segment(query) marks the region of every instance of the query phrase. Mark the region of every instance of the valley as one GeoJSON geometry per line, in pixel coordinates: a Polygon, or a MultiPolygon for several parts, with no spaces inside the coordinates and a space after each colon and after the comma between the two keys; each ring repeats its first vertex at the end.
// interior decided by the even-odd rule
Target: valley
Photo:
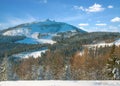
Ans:
{"type": "Polygon", "coordinates": [[[0,32],[0,57],[1,71],[3,67],[8,72],[3,72],[2,71],[0,80],[112,80],[114,79],[119,80],[120,78],[119,71],[120,53],[120,33],[118,32],[87,32],[81,29],[65,23],[52,21],[51,20],[47,20],[43,22],[35,22],[31,23],[23,24],[13,27],[6,29],[0,32]]]}

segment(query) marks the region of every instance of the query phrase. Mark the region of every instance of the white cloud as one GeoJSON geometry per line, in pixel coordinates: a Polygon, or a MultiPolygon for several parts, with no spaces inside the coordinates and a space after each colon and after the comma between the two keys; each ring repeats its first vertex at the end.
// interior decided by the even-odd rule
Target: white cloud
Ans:
{"type": "Polygon", "coordinates": [[[80,10],[85,11],[85,8],[82,6],[74,6],[74,9],[76,9],[80,10]]]}
{"type": "Polygon", "coordinates": [[[111,18],[111,22],[120,22],[120,17],[116,17],[112,19],[111,18]]]}
{"type": "Polygon", "coordinates": [[[99,12],[104,10],[105,8],[102,7],[102,5],[98,4],[95,3],[92,7],[91,5],[88,9],[85,10],[88,12],[99,12]]]}
{"type": "Polygon", "coordinates": [[[113,6],[111,5],[109,5],[108,8],[113,8],[113,6]]]}
{"type": "Polygon", "coordinates": [[[102,5],[98,4],[95,3],[95,4],[87,8],[85,8],[81,6],[74,6],[75,9],[77,9],[87,12],[100,12],[104,10],[105,8],[102,7],[102,5]]]}
{"type": "Polygon", "coordinates": [[[100,23],[96,24],[96,26],[106,26],[108,24],[103,23],[100,23]]]}
{"type": "Polygon", "coordinates": [[[80,23],[82,24],[77,24],[82,27],[84,26],[88,26],[90,24],[86,23],[80,23]]]}

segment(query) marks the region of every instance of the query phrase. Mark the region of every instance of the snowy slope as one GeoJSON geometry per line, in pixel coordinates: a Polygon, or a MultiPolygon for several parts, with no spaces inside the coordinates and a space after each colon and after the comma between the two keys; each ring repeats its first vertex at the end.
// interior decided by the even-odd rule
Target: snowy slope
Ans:
{"type": "Polygon", "coordinates": [[[120,81],[63,81],[57,80],[59,81],[53,80],[48,81],[50,80],[44,80],[46,81],[6,81],[0,82],[0,86],[120,86],[120,81]]]}
{"type": "Polygon", "coordinates": [[[115,45],[119,46],[120,44],[120,39],[116,40],[115,43],[114,41],[115,45]]]}
{"type": "Polygon", "coordinates": [[[52,44],[56,43],[56,42],[50,39],[39,39],[29,38],[25,38],[25,39],[18,41],[17,42],[17,43],[21,43],[34,44],[38,44],[39,43],[44,44],[45,43],[52,44]]]}
{"type": "Polygon", "coordinates": [[[22,36],[20,35],[29,36],[30,34],[30,29],[26,28],[15,28],[17,29],[9,30],[3,33],[3,35],[10,36],[22,36]]]}
{"type": "Polygon", "coordinates": [[[58,35],[56,34],[70,31],[75,33],[76,32],[82,33],[86,33],[86,32],[78,28],[68,24],[61,22],[57,22],[49,20],[47,20],[43,22],[36,22],[24,24],[19,25],[15,27],[14,27],[1,31],[1,34],[5,36],[24,36],[27,38],[25,39],[17,42],[24,43],[33,43],[31,44],[36,43],[48,43],[52,44],[56,42],[52,40],[52,37],[58,35]]]}
{"type": "Polygon", "coordinates": [[[36,58],[41,57],[41,53],[45,53],[47,51],[45,50],[38,50],[40,51],[27,52],[20,53],[18,54],[12,55],[13,58],[21,58],[22,59],[32,57],[36,58]]]}
{"type": "Polygon", "coordinates": [[[117,39],[116,41],[109,43],[104,43],[106,42],[94,44],[87,45],[83,45],[90,48],[93,47],[99,47],[112,46],[114,43],[116,46],[120,46],[120,39],[117,39]]]}
{"type": "Polygon", "coordinates": [[[99,43],[95,44],[85,45],[85,46],[90,48],[93,47],[98,47],[99,48],[100,47],[111,46],[115,43],[99,43]]]}

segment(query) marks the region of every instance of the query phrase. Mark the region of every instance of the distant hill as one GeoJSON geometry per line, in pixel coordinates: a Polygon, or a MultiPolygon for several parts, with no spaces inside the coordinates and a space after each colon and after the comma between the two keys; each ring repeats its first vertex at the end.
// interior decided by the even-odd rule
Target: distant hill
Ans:
{"type": "Polygon", "coordinates": [[[51,44],[55,43],[55,41],[51,39],[55,36],[61,36],[63,32],[64,33],[66,34],[66,37],[69,37],[74,35],[78,33],[85,33],[87,32],[83,30],[74,26],[70,25],[66,23],[60,22],[52,21],[48,19],[46,21],[40,22],[35,22],[23,24],[13,27],[6,29],[0,32],[1,36],[6,36],[10,38],[11,37],[12,37],[11,40],[14,36],[14,39],[17,35],[18,40],[15,40],[15,42],[22,43],[36,44],[37,43],[47,43],[51,44]]]}

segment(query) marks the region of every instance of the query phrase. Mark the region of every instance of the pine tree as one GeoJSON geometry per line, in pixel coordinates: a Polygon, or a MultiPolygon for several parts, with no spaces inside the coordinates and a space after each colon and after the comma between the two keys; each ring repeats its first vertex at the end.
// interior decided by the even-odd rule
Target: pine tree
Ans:
{"type": "Polygon", "coordinates": [[[108,75],[111,79],[115,79],[116,80],[120,79],[120,59],[119,54],[118,56],[115,52],[115,45],[113,45],[110,55],[110,57],[107,62],[107,65],[108,75]]]}
{"type": "Polygon", "coordinates": [[[68,63],[65,68],[65,80],[70,80],[71,78],[71,69],[69,64],[71,63],[68,63]]]}
{"type": "Polygon", "coordinates": [[[0,66],[0,81],[4,81],[8,80],[8,70],[7,72],[8,68],[8,61],[7,54],[5,54],[5,56],[3,60],[1,65],[0,66]]]}

